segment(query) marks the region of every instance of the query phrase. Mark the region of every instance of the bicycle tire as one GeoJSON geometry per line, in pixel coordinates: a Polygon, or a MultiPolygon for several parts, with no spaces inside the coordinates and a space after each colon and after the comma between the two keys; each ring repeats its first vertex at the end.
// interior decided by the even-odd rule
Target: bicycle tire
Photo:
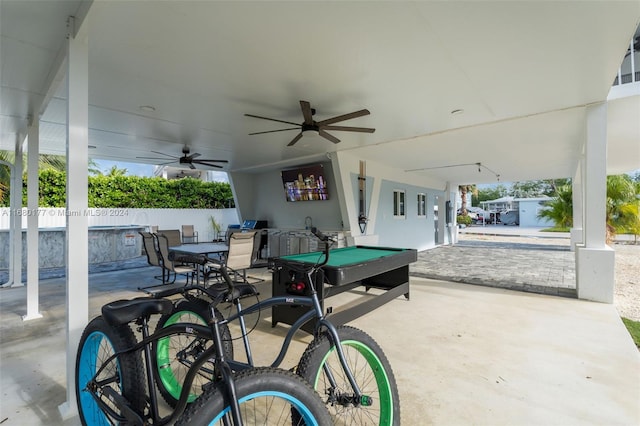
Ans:
{"type": "MultiPolygon", "coordinates": [[[[212,341],[201,339],[189,334],[175,334],[158,340],[153,346],[152,358],[154,363],[153,369],[158,390],[165,402],[173,408],[178,402],[182,388],[182,384],[191,364],[199,354],[209,347],[212,341]]],[[[211,316],[209,305],[205,300],[195,299],[191,300],[184,300],[178,303],[171,314],[164,315],[157,321],[156,332],[167,326],[180,322],[193,323],[207,325],[211,316]]],[[[188,402],[193,402],[202,392],[202,386],[212,381],[213,364],[205,364],[204,368],[196,377],[190,391],[188,402]]],[[[220,326],[225,357],[233,360],[233,344],[229,327],[225,324],[220,326]]],[[[216,317],[220,320],[224,319],[222,313],[214,307],[216,317]]]]}
{"type": "MultiPolygon", "coordinates": [[[[289,371],[270,367],[250,368],[239,373],[235,377],[235,386],[241,414],[245,425],[290,425],[325,426],[331,424],[331,419],[324,403],[310,385],[300,377],[289,371]],[[293,418],[298,418],[297,422],[293,422],[293,418]]],[[[225,396],[226,392],[224,383],[220,382],[209,388],[193,403],[188,407],[176,423],[176,426],[198,426],[224,424],[226,416],[230,415],[230,408],[225,396]]]]}
{"type": "MultiPolygon", "coordinates": [[[[109,326],[101,315],[91,320],[85,328],[80,340],[75,364],[76,372],[76,397],[80,418],[83,425],[97,426],[113,424],[86,389],[88,381],[93,378],[97,371],[107,358],[117,352],[130,348],[136,344],[136,340],[131,328],[127,325],[116,327],[109,326]]],[[[141,416],[145,407],[145,398],[144,369],[139,352],[124,353],[113,359],[97,379],[104,379],[111,377],[118,378],[110,385],[128,401],[132,409],[141,416]]],[[[117,412],[116,406],[102,393],[95,393],[100,395],[101,400],[109,405],[117,412]]]]}
{"type": "Polygon", "coordinates": [[[396,382],[389,362],[381,348],[372,337],[361,330],[348,326],[339,326],[337,330],[347,362],[362,393],[370,399],[363,401],[359,404],[349,400],[349,394],[354,393],[342,367],[328,332],[324,331],[311,342],[303,354],[297,368],[297,373],[308,381],[326,402],[332,417],[332,425],[355,424],[362,424],[386,426],[400,424],[400,404],[396,382]],[[338,383],[335,389],[328,384],[326,374],[322,371],[325,364],[329,369],[338,383]]]}

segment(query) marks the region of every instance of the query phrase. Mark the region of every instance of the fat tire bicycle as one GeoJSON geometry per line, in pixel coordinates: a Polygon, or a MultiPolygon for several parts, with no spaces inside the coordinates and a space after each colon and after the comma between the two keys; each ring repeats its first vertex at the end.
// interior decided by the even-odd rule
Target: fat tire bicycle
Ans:
{"type": "Polygon", "coordinates": [[[76,361],[76,397],[81,421],[83,425],[191,425],[241,425],[245,423],[253,425],[328,425],[332,421],[324,403],[308,383],[298,376],[288,371],[270,367],[250,369],[235,374],[231,369],[225,358],[220,327],[217,320],[205,326],[191,323],[175,323],[162,328],[159,332],[149,333],[149,318],[156,314],[168,314],[174,309],[171,300],[146,297],[112,302],[103,306],[101,315],[89,322],[81,336],[76,361]],[[181,394],[169,415],[161,416],[155,389],[156,383],[152,365],[152,348],[159,339],[175,335],[195,336],[199,339],[208,339],[212,344],[192,359],[192,363],[184,378],[181,394]],[[196,403],[188,404],[189,392],[195,377],[209,368],[211,376],[196,403]],[[130,325],[131,321],[136,323],[144,338],[138,342],[130,325]]]}
{"type": "MultiPolygon", "coordinates": [[[[304,352],[295,370],[302,377],[320,394],[331,414],[333,425],[349,424],[400,425],[400,402],[395,378],[389,362],[382,349],[374,339],[362,330],[348,326],[334,326],[322,310],[314,283],[314,274],[329,261],[331,240],[313,227],[312,232],[325,243],[323,252],[314,266],[298,271],[305,276],[303,287],[310,296],[301,296],[298,290],[287,296],[272,297],[243,308],[240,300],[249,296],[257,296],[257,292],[251,284],[235,284],[223,263],[214,264],[224,283],[223,287],[208,288],[200,285],[189,285],[159,293],[163,295],[182,294],[185,299],[175,304],[174,311],[158,320],[157,330],[184,318],[198,318],[200,322],[212,321],[215,316],[223,327],[238,319],[242,336],[247,362],[242,362],[229,358],[229,364],[235,372],[254,366],[245,320],[245,316],[277,305],[307,306],[311,309],[294,322],[284,339],[281,349],[270,367],[280,367],[295,333],[308,321],[316,319],[314,338],[304,352]],[[221,320],[217,306],[222,301],[236,305],[236,312],[221,320]]],[[[161,358],[157,363],[167,380],[157,382],[160,387],[170,381],[173,387],[159,391],[169,404],[174,404],[182,389],[183,370],[191,366],[189,352],[196,348],[203,350],[211,343],[205,339],[192,338],[188,341],[165,342],[174,356],[167,357],[167,352],[156,353],[156,357],[161,358]]],[[[211,370],[201,371],[202,377],[209,377],[211,370]]]]}

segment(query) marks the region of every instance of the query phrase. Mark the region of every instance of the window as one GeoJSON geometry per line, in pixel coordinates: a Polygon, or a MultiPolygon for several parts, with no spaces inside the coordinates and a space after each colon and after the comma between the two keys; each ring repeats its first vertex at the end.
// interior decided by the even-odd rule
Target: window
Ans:
{"type": "Polygon", "coordinates": [[[425,217],[426,215],[426,195],[423,193],[418,193],[417,196],[417,216],[420,217],[425,217]]]}
{"type": "Polygon", "coordinates": [[[405,218],[405,190],[394,190],[394,217],[399,218],[405,218]]]}

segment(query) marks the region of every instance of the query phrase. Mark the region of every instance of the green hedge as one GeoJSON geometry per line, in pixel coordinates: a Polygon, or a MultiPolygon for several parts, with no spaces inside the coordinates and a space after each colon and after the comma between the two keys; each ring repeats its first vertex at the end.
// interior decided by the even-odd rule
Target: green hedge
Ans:
{"type": "MultiPolygon", "coordinates": [[[[232,192],[229,184],[221,182],[204,182],[191,178],[186,178],[178,180],[168,180],[157,177],[152,178],[133,176],[109,176],[100,175],[88,177],[88,207],[105,208],[192,208],[199,209],[222,208],[235,208],[232,192]]],[[[39,171],[39,207],[64,207],[66,199],[66,173],[51,169],[39,171]]],[[[23,204],[26,205],[26,181],[23,186],[23,204]]],[[[0,204],[8,206],[8,196],[0,204]]]]}

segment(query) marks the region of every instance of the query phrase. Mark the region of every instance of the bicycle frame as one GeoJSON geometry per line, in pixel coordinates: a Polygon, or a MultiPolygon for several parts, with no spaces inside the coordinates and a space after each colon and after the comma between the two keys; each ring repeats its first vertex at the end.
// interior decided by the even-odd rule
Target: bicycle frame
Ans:
{"type": "Polygon", "coordinates": [[[128,407],[126,399],[106,385],[118,379],[112,378],[106,381],[97,381],[96,379],[108,364],[122,354],[144,350],[148,385],[151,410],[151,417],[154,425],[164,425],[174,423],[186,408],[190,390],[197,374],[207,361],[215,359],[216,374],[226,385],[227,396],[231,409],[233,424],[239,426],[243,424],[239,410],[232,370],[222,351],[222,341],[217,320],[210,327],[196,324],[179,323],[168,326],[149,335],[147,319],[142,317],[143,339],[132,347],[115,353],[105,360],[92,379],[87,383],[87,389],[101,410],[120,422],[127,421],[140,426],[146,424],[143,418],[128,407]],[[161,419],[159,414],[157,398],[154,391],[156,386],[151,361],[151,344],[161,339],[176,334],[190,334],[208,340],[214,340],[215,344],[211,346],[198,356],[191,366],[185,377],[179,400],[171,414],[161,419]],[[99,391],[105,393],[122,412],[123,416],[119,415],[108,406],[95,394],[99,391]]]}
{"type": "MultiPolygon", "coordinates": [[[[308,321],[312,319],[317,319],[315,330],[316,336],[323,327],[327,330],[334,345],[341,365],[354,392],[356,402],[361,400],[362,393],[356,382],[352,372],[347,363],[336,328],[326,316],[322,309],[313,280],[313,274],[328,262],[330,245],[326,244],[323,261],[305,271],[306,279],[311,291],[311,296],[277,296],[266,299],[246,308],[242,308],[239,298],[232,301],[236,306],[236,313],[221,321],[220,324],[228,324],[233,321],[239,320],[246,355],[248,362],[242,362],[234,360],[227,360],[228,364],[236,371],[254,367],[244,319],[244,316],[268,308],[279,305],[297,305],[314,307],[299,318],[291,327],[285,337],[280,352],[270,367],[279,367],[283,360],[288,350],[294,334],[308,321]]],[[[225,267],[221,264],[220,273],[228,284],[233,283],[225,267]]],[[[335,386],[336,382],[329,370],[325,365],[324,370],[331,384],[335,386]]],[[[327,237],[316,234],[316,230],[312,230],[321,240],[328,241],[327,237]]],[[[211,304],[211,317],[216,318],[211,304]]],[[[200,286],[191,286],[195,288],[200,286]]]]}
{"type": "MultiPolygon", "coordinates": [[[[209,305],[211,321],[210,327],[195,324],[177,323],[158,330],[152,336],[143,330],[143,340],[130,350],[139,350],[146,346],[146,366],[150,365],[150,351],[151,343],[165,337],[179,333],[195,334],[197,338],[201,338],[214,341],[217,350],[210,348],[201,354],[191,366],[183,384],[178,404],[171,418],[161,420],[160,424],[165,424],[175,420],[186,406],[189,391],[198,371],[214,353],[221,364],[215,364],[215,371],[204,369],[204,371],[221,376],[228,384],[227,391],[236,424],[241,424],[238,416],[238,409],[231,371],[241,371],[255,367],[253,361],[244,316],[278,305],[299,305],[313,307],[309,311],[301,316],[291,327],[285,337],[280,351],[270,366],[276,368],[280,366],[289,348],[295,333],[308,321],[316,318],[315,332],[317,336],[322,329],[327,329],[329,337],[335,348],[341,366],[353,390],[353,401],[361,401],[363,395],[346,360],[337,329],[323,312],[313,280],[313,274],[328,261],[329,244],[327,244],[324,253],[324,261],[305,271],[306,279],[310,290],[311,296],[279,296],[268,298],[246,308],[241,307],[240,297],[234,297],[233,283],[225,265],[219,265],[219,272],[228,286],[227,292],[214,292],[199,284],[192,284],[158,293],[157,298],[181,293],[186,295],[193,290],[207,294],[212,300],[209,305]],[[239,321],[245,350],[247,357],[247,362],[225,359],[222,349],[221,334],[218,326],[225,325],[237,320],[239,321]],[[236,313],[223,320],[217,320],[214,310],[218,303],[225,299],[236,305],[236,313]]],[[[336,387],[336,381],[326,365],[322,368],[332,386],[336,387]]],[[[155,383],[153,372],[148,370],[149,389],[154,389],[155,383]]],[[[152,414],[158,418],[156,407],[152,414]]],[[[152,398],[152,405],[157,406],[157,402],[152,398]]]]}

